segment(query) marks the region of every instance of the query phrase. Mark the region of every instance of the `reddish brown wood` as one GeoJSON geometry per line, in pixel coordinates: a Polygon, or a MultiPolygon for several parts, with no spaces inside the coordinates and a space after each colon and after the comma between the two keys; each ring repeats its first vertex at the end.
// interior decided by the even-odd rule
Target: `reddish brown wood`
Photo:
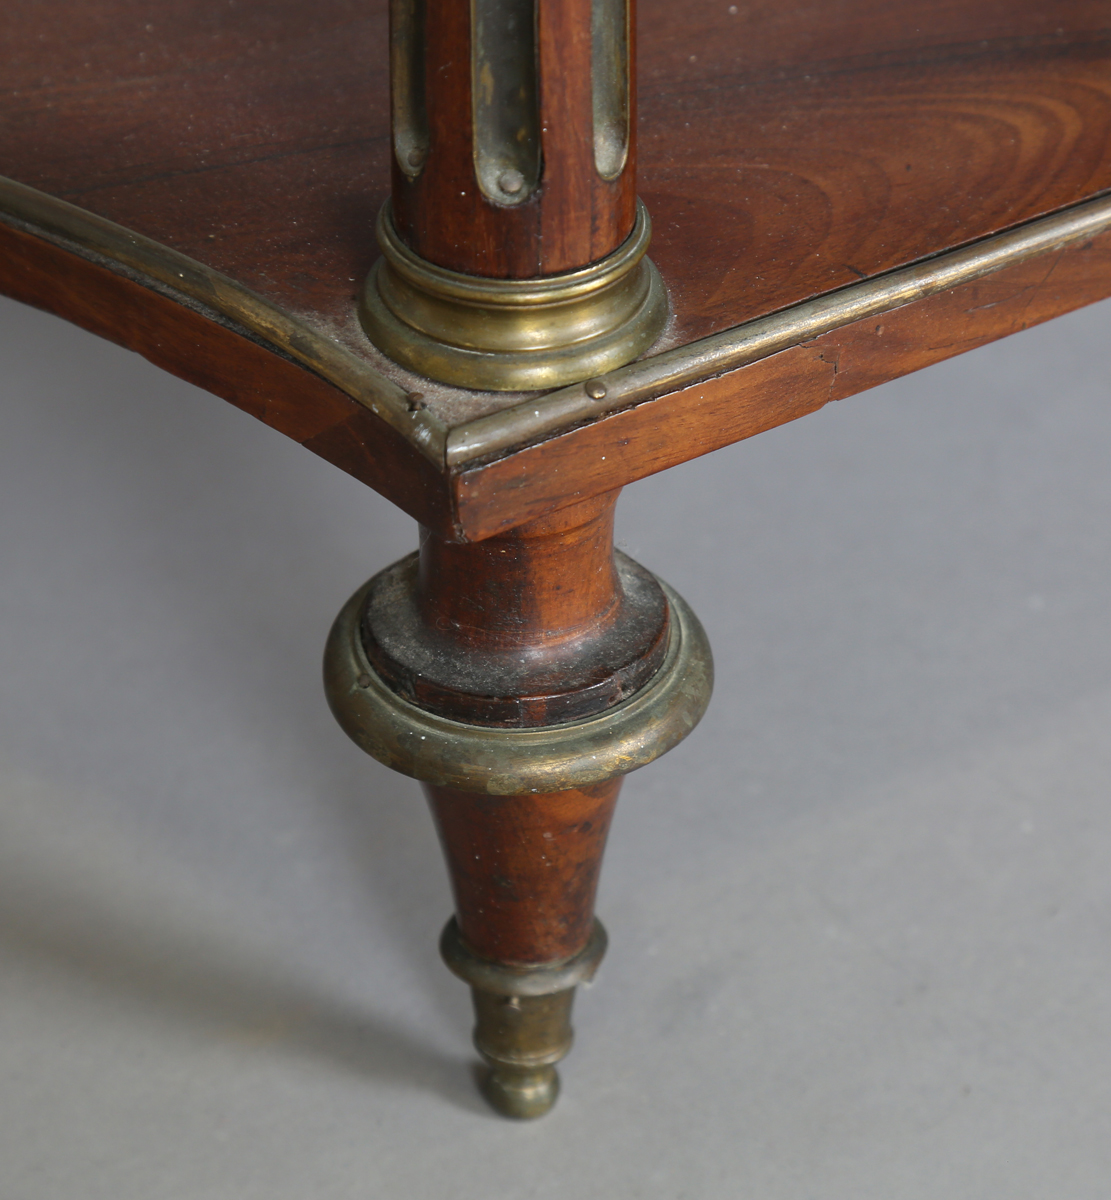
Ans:
{"type": "Polygon", "coordinates": [[[617,492],[584,501],[476,545],[455,544],[426,530],[422,537],[419,571],[415,579],[404,563],[379,578],[370,596],[363,624],[363,641],[375,669],[399,692],[420,706],[467,723],[504,726],[537,726],[585,718],[622,701],[657,670],[665,651],[669,609],[659,585],[646,571],[628,562],[620,575],[614,563],[613,512],[617,492]]]}
{"type": "Polygon", "coordinates": [[[824,405],[1030,327],[1111,295],[1111,232],[1085,242],[1058,249],[875,318],[860,321],[730,373],[592,423],[458,475],[454,482],[458,528],[469,538],[478,539],[618,484],[623,485],[816,411],[824,405]]]}
{"type": "MultiPolygon", "coordinates": [[[[655,221],[652,254],[667,279],[676,314],[670,337],[680,343],[869,275],[951,248],[1111,188],[1111,39],[1103,0],[924,0],[914,5],[858,0],[829,5],[727,6],[715,0],[645,0],[642,4],[640,188],[655,221]]],[[[384,0],[320,0],[310,15],[291,0],[212,5],[182,0],[153,9],[137,0],[54,0],[4,6],[0,18],[5,67],[0,144],[4,172],[123,224],[213,266],[301,316],[322,334],[362,346],[353,318],[354,292],[375,256],[370,224],[387,191],[390,160],[384,0]]],[[[464,476],[454,486],[461,534],[477,538],[813,410],[828,380],[799,353],[591,425],[464,476]]],[[[271,408],[275,426],[299,438],[303,427],[318,429],[305,443],[444,530],[438,479],[394,434],[318,381],[260,396],[266,374],[251,342],[219,335],[227,352],[207,360],[207,386],[256,412],[271,408]]],[[[876,382],[1016,328],[1108,294],[1106,257],[1069,254],[1048,282],[1022,275],[1038,297],[1023,316],[1024,296],[971,319],[959,307],[926,300],[920,344],[873,343],[859,331],[840,334],[857,350],[842,379],[876,382]]],[[[64,315],[80,310],[63,290],[23,282],[9,287],[64,315]]],[[[134,334],[105,303],[91,326],[128,345],[134,334]]],[[[58,271],[55,249],[36,242],[26,265],[41,274],[58,271]]],[[[188,354],[154,359],[192,379],[188,354]]],[[[192,331],[198,314],[181,308],[164,315],[192,331]]],[[[285,364],[271,368],[276,377],[307,375],[285,364]]]]}
{"type": "MultiPolygon", "coordinates": [[[[601,258],[615,250],[630,234],[635,216],[636,181],[636,40],[631,39],[630,66],[632,82],[629,155],[621,174],[610,183],[602,179],[595,168],[591,90],[591,0],[538,0],[538,31],[543,124],[544,188],[540,224],[541,273],[564,271],[601,258]]],[[[632,31],[636,29],[636,0],[629,0],[632,31]]]]}
{"type": "MultiPolygon", "coordinates": [[[[1111,43],[1104,0],[925,0],[914,5],[852,0],[834,5],[740,5],[736,15],[717,0],[641,0],[639,189],[654,218],[653,256],[665,274],[676,310],[675,337],[682,342],[829,289],[971,240],[1111,187],[1111,43]]],[[[186,252],[331,330],[350,323],[352,287],[376,257],[371,225],[390,181],[385,0],[320,0],[310,14],[292,0],[213,5],[184,0],[152,10],[139,0],[55,0],[4,6],[0,21],[6,68],[0,139],[4,172],[186,252]]]]}
{"type": "Polygon", "coordinates": [[[420,609],[427,623],[449,633],[462,650],[531,650],[567,640],[577,641],[612,622],[621,598],[613,558],[614,509],[618,493],[610,492],[476,546],[455,545],[427,533],[421,540],[420,609]]]}
{"type": "Polygon", "coordinates": [[[445,851],[462,937],[476,953],[494,961],[517,964],[533,964],[568,958],[584,948],[591,931],[596,891],[605,845],[622,778],[604,784],[546,795],[494,797],[426,785],[426,791],[445,851]]]}
{"type": "Polygon", "coordinates": [[[542,171],[541,185],[530,201],[517,205],[497,204],[481,193],[476,180],[472,153],[471,50],[470,6],[454,0],[427,0],[426,98],[432,142],[427,160],[418,177],[410,180],[392,157],[394,219],[404,240],[421,256],[442,266],[476,275],[523,278],[566,271],[586,264],[615,250],[632,230],[635,198],[635,154],[615,181],[606,183],[594,168],[591,85],[591,0],[537,0],[542,171]]]}
{"type": "MultiPolygon", "coordinates": [[[[406,605],[404,585],[414,590],[413,611],[419,618],[398,654],[408,654],[409,682],[441,671],[441,686],[435,694],[408,689],[410,699],[464,721],[491,723],[491,701],[481,693],[483,679],[503,699],[497,723],[517,726],[555,723],[583,714],[580,707],[558,706],[555,695],[529,696],[541,679],[550,693],[587,695],[594,712],[622,697],[620,691],[583,688],[584,668],[598,674],[623,623],[632,631],[620,646],[633,668],[662,646],[668,618],[666,604],[654,580],[651,586],[662,605],[632,612],[614,561],[612,525],[617,492],[600,496],[476,545],[453,545],[427,533],[423,536],[418,577],[404,577],[379,610],[369,607],[370,624],[406,605]]],[[[584,947],[590,932],[594,899],[606,837],[621,781],[619,777],[601,785],[555,793],[497,797],[430,786],[426,788],[447,858],[463,939],[480,955],[503,963],[539,963],[569,957],[584,947]]],[[[398,685],[397,664],[374,660],[379,672],[398,685]]],[[[364,644],[380,631],[364,626],[364,644]]]]}
{"type": "Polygon", "coordinates": [[[0,292],[50,312],[142,355],[157,366],[219,396],[300,443],[394,501],[422,523],[450,537],[454,530],[445,478],[414,447],[370,411],[310,371],[229,326],[95,263],[0,222],[0,292]]]}

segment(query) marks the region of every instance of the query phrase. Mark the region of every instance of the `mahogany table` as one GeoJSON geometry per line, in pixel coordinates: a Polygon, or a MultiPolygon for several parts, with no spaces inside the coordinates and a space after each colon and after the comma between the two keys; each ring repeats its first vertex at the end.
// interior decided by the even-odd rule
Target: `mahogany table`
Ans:
{"type": "Polygon", "coordinates": [[[815,411],[824,405],[1111,294],[1111,36],[1104,7],[1089,0],[799,6],[642,3],[637,44],[623,5],[563,0],[460,6],[456,0],[394,1],[392,120],[386,5],[326,0],[309,11],[279,0],[227,6],[62,1],[11,6],[3,18],[9,55],[0,192],[0,285],[7,294],[60,315],[233,402],[389,498],[422,525],[421,552],[379,573],[341,612],[327,650],[325,687],[341,725],[368,752],[427,785],[457,899],[441,945],[447,965],[472,985],[488,1100],[507,1115],[537,1116],[554,1103],[575,985],[593,975],[606,945],[592,902],[620,779],[683,738],[705,709],[713,673],[704,634],[682,599],[612,547],[613,506],[622,485],[815,411]],[[536,56],[515,60],[522,36],[536,56]]]}

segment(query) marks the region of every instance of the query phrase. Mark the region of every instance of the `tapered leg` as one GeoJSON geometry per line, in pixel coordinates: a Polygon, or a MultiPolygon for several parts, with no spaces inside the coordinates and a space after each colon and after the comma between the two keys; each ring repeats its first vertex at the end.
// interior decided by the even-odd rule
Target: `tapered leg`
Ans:
{"type": "Polygon", "coordinates": [[[571,1003],[576,985],[592,976],[605,950],[605,934],[592,911],[606,840],[623,774],[656,758],[690,731],[708,703],[712,670],[704,633],[681,599],[634,562],[613,552],[612,523],[615,492],[475,545],[453,544],[425,532],[420,551],[376,576],[345,606],[330,637],[324,670],[329,700],[343,728],[371,755],[423,781],[444,849],[457,909],[440,942],[446,965],[471,985],[476,1015],[475,1044],[490,1068],[483,1090],[495,1108],[509,1116],[532,1117],[549,1110],[559,1088],[554,1065],[571,1048],[571,1003]]]}
{"type": "Polygon", "coordinates": [[[553,1065],[571,1049],[570,1013],[574,990],[558,972],[577,957],[592,975],[604,946],[604,934],[595,931],[594,900],[607,836],[621,782],[620,777],[606,783],[544,795],[490,797],[427,784],[425,788],[440,834],[455,895],[456,915],[446,934],[445,957],[472,986],[476,1017],[475,1046],[491,1068],[483,1090],[494,1107],[509,1116],[533,1117],[547,1110],[555,1100],[559,1081],[553,1065]],[[491,982],[480,970],[489,963],[507,967],[491,982]],[[536,992],[542,978],[553,991],[536,992]]]}

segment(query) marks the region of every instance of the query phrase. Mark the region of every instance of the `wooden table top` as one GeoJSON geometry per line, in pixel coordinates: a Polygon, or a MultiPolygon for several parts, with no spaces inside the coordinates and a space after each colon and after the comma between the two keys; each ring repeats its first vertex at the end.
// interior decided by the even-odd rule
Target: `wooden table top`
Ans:
{"type": "Polygon", "coordinates": [[[343,352],[344,371],[321,366],[296,340],[158,278],[83,238],[29,209],[26,189],[0,191],[3,242],[0,289],[108,335],[237,403],[369,483],[424,521],[474,538],[768,428],[839,397],[1111,293],[1111,209],[1099,196],[1111,188],[1111,19],[1102,0],[928,0],[913,5],[867,0],[746,4],[704,0],[640,0],[640,192],[654,221],[653,256],[670,290],[675,319],[652,354],[705,344],[699,341],[833,292],[848,297],[841,318],[792,346],[772,341],[743,361],[734,356],[650,386],[638,375],[625,406],[584,414],[581,404],[530,428],[525,419],[490,442],[463,427],[534,399],[433,387],[392,368],[368,345],[355,320],[355,293],[376,255],[372,221],[389,188],[386,5],[380,0],[320,0],[310,10],[289,0],[173,1],[155,7],[132,0],[23,0],[0,15],[5,62],[0,174],[134,232],[235,282],[318,341],[316,354],[343,352]],[[891,304],[889,318],[853,306],[854,288],[910,264],[925,263],[1088,201],[1086,224],[1066,236],[1050,226],[1034,248],[998,254],[989,274],[970,267],[950,286],[891,304]],[[399,402],[420,388],[429,435],[408,427],[399,402]],[[385,377],[377,407],[359,390],[377,373],[385,377]]]}

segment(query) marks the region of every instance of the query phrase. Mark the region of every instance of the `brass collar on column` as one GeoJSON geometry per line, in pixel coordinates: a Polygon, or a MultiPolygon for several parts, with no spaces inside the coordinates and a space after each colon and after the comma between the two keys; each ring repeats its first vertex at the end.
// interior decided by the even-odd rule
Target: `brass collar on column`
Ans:
{"type": "Polygon", "coordinates": [[[638,201],[636,222],[629,238],[607,258],[573,272],[524,280],[498,279],[468,275],[438,267],[417,256],[397,237],[388,202],[379,213],[377,235],[383,254],[370,273],[360,301],[360,319],[369,339],[398,363],[432,379],[468,388],[511,391],[559,387],[626,364],[647,349],[662,331],[668,316],[667,294],[657,269],[645,255],[652,231],[646,208],[638,201]]]}

